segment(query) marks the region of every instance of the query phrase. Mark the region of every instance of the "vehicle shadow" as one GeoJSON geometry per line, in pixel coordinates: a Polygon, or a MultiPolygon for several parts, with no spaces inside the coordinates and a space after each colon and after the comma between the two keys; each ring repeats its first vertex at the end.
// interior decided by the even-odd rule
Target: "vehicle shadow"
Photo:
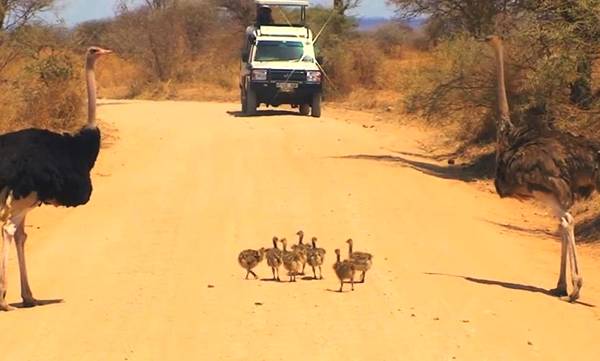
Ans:
{"type": "MultiPolygon", "coordinates": [[[[538,293],[555,298],[558,298],[550,292],[550,290],[535,286],[509,282],[494,280],[484,279],[466,276],[431,272],[424,272],[425,275],[436,276],[452,277],[456,278],[460,278],[466,281],[478,284],[493,286],[497,286],[513,290],[523,291],[527,292],[538,293]]],[[[595,308],[597,306],[595,305],[579,301],[575,301],[574,304],[578,304],[587,307],[595,308]]]]}
{"type": "Polygon", "coordinates": [[[292,116],[303,116],[299,112],[291,110],[259,110],[256,114],[252,115],[247,115],[240,111],[227,111],[227,114],[234,117],[245,117],[249,118],[267,116],[287,116],[285,115],[292,116]]]}

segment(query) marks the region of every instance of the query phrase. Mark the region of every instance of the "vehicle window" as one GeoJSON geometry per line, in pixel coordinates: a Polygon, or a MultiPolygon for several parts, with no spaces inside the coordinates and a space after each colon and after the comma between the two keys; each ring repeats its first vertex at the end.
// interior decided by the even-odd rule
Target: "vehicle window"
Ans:
{"type": "Polygon", "coordinates": [[[256,50],[255,61],[281,61],[300,60],[304,53],[303,43],[295,41],[268,41],[259,41],[256,50]]]}

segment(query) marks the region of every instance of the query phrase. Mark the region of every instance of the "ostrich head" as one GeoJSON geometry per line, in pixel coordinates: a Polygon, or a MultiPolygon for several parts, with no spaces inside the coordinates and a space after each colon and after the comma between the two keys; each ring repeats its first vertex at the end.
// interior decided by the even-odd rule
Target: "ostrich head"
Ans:
{"type": "Polygon", "coordinates": [[[348,239],[346,242],[347,244],[352,245],[353,244],[353,240],[352,239],[348,239]]]}
{"type": "Polygon", "coordinates": [[[495,47],[496,46],[501,45],[503,40],[501,36],[495,35],[490,35],[485,38],[485,41],[489,44],[495,47]]]}
{"type": "Polygon", "coordinates": [[[91,46],[93,47],[88,48],[86,55],[88,62],[94,62],[99,58],[105,55],[111,54],[114,52],[113,51],[101,48],[96,46],[91,46]]]}

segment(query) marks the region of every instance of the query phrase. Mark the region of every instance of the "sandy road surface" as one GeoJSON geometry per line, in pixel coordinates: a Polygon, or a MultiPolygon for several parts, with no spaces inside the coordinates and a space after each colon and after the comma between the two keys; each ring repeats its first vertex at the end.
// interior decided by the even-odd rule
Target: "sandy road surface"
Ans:
{"type": "MultiPolygon", "coordinates": [[[[111,147],[103,150],[94,172],[95,191],[91,203],[78,209],[41,208],[30,215],[28,253],[33,293],[41,299],[64,298],[66,302],[0,314],[0,360],[34,360],[462,360],[598,360],[600,356],[600,310],[589,305],[600,305],[600,264],[589,247],[581,250],[585,286],[580,304],[567,304],[543,293],[555,285],[560,244],[540,235],[512,231],[498,224],[520,222],[535,211],[515,201],[505,200],[461,181],[431,176],[404,165],[397,151],[414,151],[423,134],[413,129],[367,128],[328,116],[318,120],[290,115],[243,118],[226,114],[237,105],[160,102],[106,103],[99,112],[105,123],[118,129],[118,138],[111,147]],[[291,238],[300,227],[310,236],[317,235],[328,252],[324,281],[302,281],[292,284],[245,280],[235,258],[241,249],[266,245],[274,234],[291,238]],[[370,250],[375,256],[374,268],[352,294],[331,292],[339,286],[331,270],[334,247],[344,247],[347,237],[354,237],[356,250],[370,250]],[[394,157],[368,157],[356,155],[390,155],[394,157]]],[[[17,266],[13,251],[10,266],[9,302],[19,302],[17,266]]],[[[260,276],[271,276],[264,263],[257,269],[260,276]]]]}

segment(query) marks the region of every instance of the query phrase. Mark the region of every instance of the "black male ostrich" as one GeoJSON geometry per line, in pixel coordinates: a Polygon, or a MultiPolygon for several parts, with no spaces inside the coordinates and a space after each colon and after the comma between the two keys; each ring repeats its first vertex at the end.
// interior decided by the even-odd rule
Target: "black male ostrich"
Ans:
{"type": "Polygon", "coordinates": [[[88,97],[88,120],[86,126],[74,135],[55,133],[40,129],[28,129],[6,134],[0,136],[0,219],[2,223],[2,253],[0,259],[0,311],[8,311],[12,309],[6,302],[7,281],[6,274],[9,246],[14,238],[16,246],[20,271],[21,293],[24,307],[33,307],[40,303],[33,297],[28,281],[25,258],[24,246],[27,236],[24,231],[24,224],[27,213],[43,203],[58,206],[74,207],[88,203],[92,190],[90,172],[94,165],[100,148],[100,132],[96,125],[96,90],[94,68],[97,58],[112,52],[93,46],[86,52],[86,77],[88,97]]]}
{"type": "Polygon", "coordinates": [[[578,266],[574,232],[574,219],[569,210],[577,199],[588,197],[600,187],[600,143],[543,126],[533,126],[515,127],[510,119],[505,84],[502,40],[495,35],[486,39],[495,51],[497,66],[498,96],[497,149],[496,155],[497,165],[495,185],[498,194],[502,197],[512,197],[521,199],[536,198],[550,205],[560,219],[562,238],[560,272],[557,287],[550,292],[558,296],[568,296],[571,303],[579,297],[582,281],[578,266]],[[567,281],[566,272],[567,254],[569,258],[572,287],[571,293],[567,294],[567,281]]]}

